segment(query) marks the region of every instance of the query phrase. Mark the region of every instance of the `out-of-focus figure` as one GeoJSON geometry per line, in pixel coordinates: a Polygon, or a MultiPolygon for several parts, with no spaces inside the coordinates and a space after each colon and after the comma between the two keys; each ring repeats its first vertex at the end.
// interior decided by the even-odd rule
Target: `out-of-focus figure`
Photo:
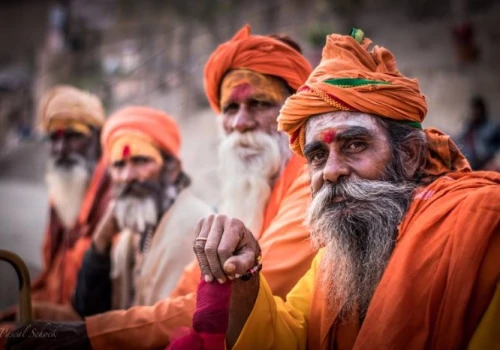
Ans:
{"type": "Polygon", "coordinates": [[[488,109],[486,103],[482,97],[477,96],[471,99],[470,108],[470,115],[466,122],[465,128],[457,140],[462,152],[466,156],[473,170],[487,169],[500,171],[500,165],[496,163],[500,157],[500,124],[494,121],[489,118],[488,109]],[[497,167],[495,170],[495,163],[497,167]]]}
{"type": "Polygon", "coordinates": [[[182,169],[180,157],[180,132],[174,119],[163,112],[145,107],[127,107],[115,113],[104,126],[101,141],[105,156],[108,162],[113,185],[113,199],[96,230],[91,248],[87,251],[79,275],[74,301],[75,308],[82,317],[115,309],[126,309],[134,305],[151,305],[169,296],[179,279],[185,266],[195,258],[192,249],[193,233],[199,220],[212,212],[208,206],[192,194],[189,188],[191,181],[182,169]],[[113,234],[120,232],[112,248],[113,234]]]}
{"type": "MultiPolygon", "coordinates": [[[[219,212],[240,219],[239,224],[248,228],[259,242],[262,251],[263,271],[273,292],[283,298],[309,266],[315,254],[308,239],[309,234],[303,223],[311,195],[309,178],[304,160],[290,152],[286,135],[277,131],[277,117],[285,99],[301,86],[311,71],[311,67],[294,41],[283,35],[264,36],[251,34],[249,26],[245,26],[230,40],[220,45],[212,54],[205,67],[205,90],[212,109],[220,116],[224,134],[218,149],[222,200],[219,212]]],[[[27,337],[11,339],[11,345],[18,349],[42,349],[51,345],[56,346],[60,349],[158,349],[166,346],[179,327],[191,325],[196,302],[196,292],[200,276],[199,264],[195,259],[186,268],[171,296],[157,303],[153,307],[137,306],[124,311],[112,311],[86,318],[85,323],[59,324],[53,323],[45,330],[58,329],[57,340],[44,341],[27,337]]],[[[225,215],[211,216],[207,219],[222,225],[225,215]]],[[[44,327],[39,323],[32,323],[30,327],[44,327]]]]}
{"type": "MultiPolygon", "coordinates": [[[[39,116],[42,128],[49,136],[50,150],[46,173],[50,204],[49,219],[45,235],[43,250],[44,267],[41,274],[32,285],[33,315],[35,319],[72,319],[78,317],[68,306],[75,289],[77,275],[85,252],[91,244],[91,235],[100,217],[106,209],[109,197],[109,176],[107,175],[105,163],[101,160],[101,150],[99,142],[100,131],[105,119],[104,111],[100,100],[94,95],[70,86],[56,86],[45,94],[39,107],[39,116]]],[[[17,307],[13,307],[1,315],[1,321],[13,321],[17,307]]]]}

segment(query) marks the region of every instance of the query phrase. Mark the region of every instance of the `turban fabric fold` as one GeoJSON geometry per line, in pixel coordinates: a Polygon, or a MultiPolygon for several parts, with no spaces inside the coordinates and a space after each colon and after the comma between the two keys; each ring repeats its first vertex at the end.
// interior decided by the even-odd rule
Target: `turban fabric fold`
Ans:
{"type": "Polygon", "coordinates": [[[287,44],[277,39],[268,36],[250,35],[250,26],[246,25],[236,33],[231,40],[220,45],[216,49],[209,58],[205,66],[204,75],[204,85],[206,94],[211,107],[216,113],[220,113],[220,85],[226,73],[232,69],[248,69],[259,73],[278,77],[285,81],[288,86],[295,91],[304,83],[312,69],[309,63],[303,55],[287,44]]]}
{"type": "Polygon", "coordinates": [[[154,150],[160,150],[179,159],[181,140],[179,128],[175,120],[170,116],[162,111],[147,107],[137,106],[131,106],[119,110],[111,116],[104,126],[101,135],[101,142],[105,155],[108,159],[112,157],[117,158],[116,146],[120,147],[119,151],[123,151],[123,156],[127,156],[139,154],[151,156],[156,159],[158,157],[154,150]]]}
{"type": "MultiPolygon", "coordinates": [[[[278,119],[279,129],[289,133],[291,149],[302,157],[305,140],[305,125],[310,116],[336,111],[355,111],[373,114],[419,128],[427,113],[425,97],[421,94],[418,81],[404,76],[397,70],[395,58],[390,51],[382,47],[376,46],[369,50],[372,42],[359,30],[354,29],[350,36],[332,34],[328,36],[320,64],[313,71],[303,86],[299,88],[296,94],[288,98],[282,108],[278,119]]],[[[426,129],[425,133],[430,146],[425,167],[425,175],[439,175],[451,171],[463,171],[470,170],[469,164],[449,137],[436,129],[426,129]]]]}
{"type": "Polygon", "coordinates": [[[87,92],[68,85],[60,85],[54,87],[46,92],[42,98],[39,108],[39,121],[44,132],[50,132],[56,129],[65,128],[72,128],[83,133],[90,132],[89,126],[101,129],[105,120],[105,113],[100,99],[96,96],[87,92]]]}

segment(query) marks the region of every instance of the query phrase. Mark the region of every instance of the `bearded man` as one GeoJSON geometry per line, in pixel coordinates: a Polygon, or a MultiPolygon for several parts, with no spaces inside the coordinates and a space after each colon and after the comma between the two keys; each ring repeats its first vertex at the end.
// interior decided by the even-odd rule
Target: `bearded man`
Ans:
{"type": "MultiPolygon", "coordinates": [[[[43,250],[44,268],[39,278],[32,284],[33,315],[37,319],[63,319],[77,316],[67,308],[74,292],[78,272],[85,252],[90,246],[92,233],[98,221],[105,210],[109,199],[109,180],[104,161],[100,160],[101,150],[99,143],[100,131],[105,119],[104,111],[100,100],[94,95],[70,86],[56,86],[45,94],[39,107],[40,119],[43,130],[50,136],[50,153],[47,166],[46,177],[50,202],[50,210],[48,226],[45,235],[43,250]]],[[[2,318],[7,321],[13,321],[15,312],[6,312],[2,318]]]]}
{"type": "MultiPolygon", "coordinates": [[[[394,57],[387,49],[376,46],[369,51],[370,42],[360,30],[353,30],[351,36],[329,35],[324,49],[322,61],[298,92],[287,100],[280,112],[279,128],[289,133],[291,147],[296,154],[306,158],[309,166],[313,199],[306,218],[314,245],[321,249],[311,267],[284,300],[274,296],[265,276],[257,273],[262,267],[259,244],[239,220],[223,217],[201,220],[195,245],[202,273],[212,279],[233,279],[232,294],[220,291],[222,286],[201,282],[200,291],[205,290],[203,303],[196,312],[195,330],[216,328],[215,315],[225,322],[227,347],[235,349],[422,349],[494,348],[499,345],[500,282],[500,174],[491,172],[471,172],[469,164],[448,136],[435,129],[420,129],[427,111],[425,99],[416,80],[405,77],[397,70],[394,57]],[[226,304],[209,293],[215,289],[229,299],[226,304]],[[221,309],[208,307],[210,301],[221,309]],[[229,313],[227,319],[220,315],[229,313]]],[[[186,349],[185,344],[193,338],[192,334],[171,349],[186,349]]]]}
{"type": "Polygon", "coordinates": [[[164,112],[145,107],[128,107],[118,111],[108,119],[103,129],[101,143],[109,165],[113,189],[113,201],[97,227],[92,246],[86,254],[79,276],[74,302],[75,308],[80,315],[87,316],[115,309],[126,309],[135,305],[151,305],[170,295],[184,269],[194,258],[190,245],[197,220],[212,213],[209,207],[189,191],[190,179],[182,169],[180,157],[180,133],[176,121],[164,112]],[[121,232],[111,252],[113,233],[121,232]]]}
{"type": "MultiPolygon", "coordinates": [[[[220,212],[228,212],[242,219],[260,242],[266,267],[262,272],[267,276],[274,294],[284,296],[309,267],[315,254],[308,240],[308,233],[302,223],[310,200],[309,180],[303,160],[291,154],[287,145],[287,138],[276,131],[279,110],[286,98],[304,82],[311,70],[310,65],[297,48],[296,44],[288,38],[251,35],[249,26],[245,26],[229,41],[219,46],[208,60],[205,69],[205,90],[211,106],[217,114],[221,114],[224,136],[219,149],[222,200],[220,212]]],[[[88,336],[93,349],[157,349],[167,345],[172,334],[178,327],[190,325],[195,307],[196,291],[201,272],[195,259],[185,270],[178,285],[170,298],[159,302],[152,307],[134,307],[126,311],[116,311],[94,316],[86,319],[86,328],[70,327],[66,326],[58,328],[59,342],[66,336],[81,339],[80,348],[86,348],[84,342],[88,336]]],[[[28,339],[18,346],[37,348],[49,347],[51,343],[28,339]]]]}

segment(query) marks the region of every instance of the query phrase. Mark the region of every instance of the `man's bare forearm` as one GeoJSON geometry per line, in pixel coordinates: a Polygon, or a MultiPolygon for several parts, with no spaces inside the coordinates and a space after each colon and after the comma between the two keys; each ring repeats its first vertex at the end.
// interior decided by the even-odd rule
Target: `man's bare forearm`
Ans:
{"type": "Polygon", "coordinates": [[[227,346],[228,349],[232,349],[238,338],[249,316],[252,311],[259,292],[260,278],[258,273],[248,281],[236,280],[233,285],[233,289],[231,295],[231,310],[229,313],[229,325],[226,336],[227,346]]]}
{"type": "Polygon", "coordinates": [[[259,292],[260,278],[258,273],[248,281],[236,280],[232,287],[229,321],[228,331],[226,336],[227,346],[228,349],[232,349],[236,342],[246,322],[252,311],[259,292]]]}

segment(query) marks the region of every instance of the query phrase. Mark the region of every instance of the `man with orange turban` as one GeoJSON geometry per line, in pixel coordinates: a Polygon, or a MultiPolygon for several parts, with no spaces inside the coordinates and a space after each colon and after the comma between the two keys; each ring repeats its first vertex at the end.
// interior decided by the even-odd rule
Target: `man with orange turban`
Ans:
{"type": "Polygon", "coordinates": [[[79,276],[74,301],[75,308],[80,315],[87,316],[115,309],[126,309],[135,305],[151,305],[169,296],[176,285],[184,269],[194,258],[191,247],[192,233],[198,220],[212,213],[209,207],[189,191],[190,179],[182,170],[180,158],[180,133],[176,121],[164,112],[145,107],[128,107],[120,110],[110,117],[103,129],[101,141],[105,156],[110,165],[110,172],[114,190],[113,201],[97,227],[92,246],[86,254],[79,276]],[[120,232],[111,251],[113,233],[120,232]]]}
{"type": "MultiPolygon", "coordinates": [[[[74,291],[78,272],[85,252],[90,245],[92,232],[108,204],[109,180],[104,161],[100,160],[101,154],[99,143],[100,130],[105,120],[104,110],[100,100],[94,95],[70,86],[56,86],[45,94],[39,107],[39,118],[43,131],[50,136],[50,153],[46,173],[50,204],[49,220],[45,235],[43,250],[44,267],[40,277],[31,285],[34,318],[44,319],[73,318],[78,316],[67,309],[74,291]]],[[[5,320],[13,320],[12,314],[3,316],[5,320]]]]}
{"type": "Polygon", "coordinates": [[[422,130],[421,124],[426,114],[426,103],[416,80],[405,77],[397,70],[394,57],[387,49],[376,46],[369,51],[370,42],[360,30],[353,30],[350,36],[328,35],[321,62],[298,92],[286,101],[280,112],[279,128],[289,134],[292,151],[306,159],[309,165],[313,198],[306,217],[313,244],[320,249],[310,269],[284,299],[274,296],[266,275],[257,272],[266,265],[259,259],[261,248],[248,229],[232,225],[233,219],[226,219],[217,224],[205,219],[198,226],[195,246],[203,276],[221,276],[221,266],[226,277],[233,280],[226,339],[228,349],[450,349],[468,348],[475,349],[497,348],[500,343],[498,329],[500,310],[500,174],[492,172],[472,172],[466,160],[448,136],[435,129],[422,130]],[[199,250],[199,242],[218,242],[214,248],[199,250]],[[234,254],[211,254],[220,247],[234,254]]]}
{"type": "MultiPolygon", "coordinates": [[[[284,297],[308,268],[315,254],[308,240],[308,232],[302,224],[310,198],[309,181],[304,161],[290,152],[286,135],[277,131],[277,117],[284,100],[303,83],[312,70],[297,45],[287,37],[251,35],[249,26],[245,26],[229,41],[219,46],[208,60],[205,69],[205,91],[212,107],[220,115],[225,135],[221,141],[219,152],[222,201],[218,212],[231,217],[237,217],[240,225],[245,225],[259,241],[262,248],[262,258],[266,266],[263,271],[267,278],[274,293],[284,297]]],[[[154,349],[165,347],[178,327],[190,325],[195,306],[196,292],[201,272],[194,258],[193,264],[187,267],[177,287],[169,299],[164,300],[151,307],[135,307],[125,311],[116,311],[94,316],[86,319],[87,333],[93,349],[154,349]]],[[[220,221],[222,217],[211,216],[209,220],[220,221]]]]}

